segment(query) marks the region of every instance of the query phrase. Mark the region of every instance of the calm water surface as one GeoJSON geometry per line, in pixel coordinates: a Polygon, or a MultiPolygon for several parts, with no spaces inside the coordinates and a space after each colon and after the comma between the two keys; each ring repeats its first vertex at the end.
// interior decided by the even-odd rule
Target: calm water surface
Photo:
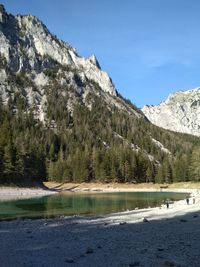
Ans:
{"type": "Polygon", "coordinates": [[[61,193],[42,197],[26,199],[21,199],[9,201],[4,201],[0,199],[0,220],[20,218],[47,218],[54,217],[62,215],[66,215],[101,214],[124,211],[128,210],[132,210],[136,208],[144,208],[160,206],[167,199],[174,200],[172,201],[180,200],[185,198],[187,194],[182,193],[156,192],[121,192],[119,193],[61,193]]]}

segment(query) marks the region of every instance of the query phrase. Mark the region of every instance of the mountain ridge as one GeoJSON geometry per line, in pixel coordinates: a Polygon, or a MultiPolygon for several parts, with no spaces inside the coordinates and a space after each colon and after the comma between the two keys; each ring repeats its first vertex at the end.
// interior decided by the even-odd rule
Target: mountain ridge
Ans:
{"type": "MultiPolygon", "coordinates": [[[[117,95],[116,90],[108,74],[100,69],[100,65],[94,55],[88,58],[81,58],[76,52],[68,43],[61,41],[51,34],[42,22],[34,16],[30,15],[24,16],[19,15],[15,16],[7,14],[4,7],[1,8],[1,32],[0,39],[1,43],[0,52],[6,59],[10,68],[15,72],[26,71],[33,71],[38,72],[46,67],[38,63],[42,60],[44,61],[45,57],[49,57],[62,65],[68,65],[76,67],[80,69],[83,68],[86,77],[93,80],[98,83],[101,88],[113,95],[117,95]],[[12,54],[13,58],[10,58],[9,54],[12,54]],[[40,65],[40,69],[36,66],[40,65]]],[[[47,68],[51,65],[47,58],[46,60],[47,68]]]]}
{"type": "MultiPolygon", "coordinates": [[[[104,182],[170,182],[190,179],[189,173],[186,166],[193,154],[194,147],[199,141],[194,137],[187,135],[173,133],[159,128],[151,124],[140,110],[118,93],[109,75],[101,69],[96,57],[81,58],[71,46],[59,40],[49,32],[45,25],[34,16],[9,15],[1,5],[0,15],[0,80],[0,182],[15,182],[28,179],[36,181],[45,179],[58,181],[81,182],[99,181],[104,182]]],[[[193,179],[198,179],[196,175],[193,179]]]]}
{"type": "Polygon", "coordinates": [[[160,127],[170,130],[178,132],[190,134],[200,136],[200,88],[198,87],[193,89],[187,90],[180,90],[170,94],[165,101],[162,102],[158,105],[148,105],[144,106],[141,110],[149,120],[152,123],[160,127]]]}

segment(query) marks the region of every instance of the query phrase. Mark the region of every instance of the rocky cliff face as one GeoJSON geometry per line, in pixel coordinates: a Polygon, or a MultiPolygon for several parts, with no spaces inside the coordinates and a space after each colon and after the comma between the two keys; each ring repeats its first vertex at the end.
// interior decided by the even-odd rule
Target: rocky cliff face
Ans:
{"type": "Polygon", "coordinates": [[[107,73],[101,70],[95,56],[91,56],[90,58],[82,58],[78,56],[75,50],[68,44],[59,40],[51,34],[42,22],[32,15],[24,16],[19,15],[15,17],[7,14],[2,4],[0,7],[0,43],[1,41],[0,51],[1,55],[5,57],[8,64],[12,71],[17,72],[23,71],[34,72],[34,74],[38,74],[46,68],[51,67],[55,61],[63,65],[69,65],[77,69],[82,72],[85,79],[91,79],[98,83],[102,90],[116,96],[116,90],[110,78],[107,73]]]}
{"type": "MultiPolygon", "coordinates": [[[[72,112],[74,104],[78,101],[85,105],[90,109],[94,103],[93,98],[90,94],[100,97],[106,104],[111,105],[126,111],[139,117],[142,115],[132,108],[119,97],[111,79],[106,72],[102,71],[98,62],[94,55],[88,58],[80,57],[70,45],[56,38],[56,36],[52,35],[41,21],[32,15],[24,16],[19,15],[15,16],[6,13],[4,7],[0,4],[0,92],[3,103],[6,104],[10,101],[15,102],[16,94],[20,96],[25,103],[27,109],[32,109],[36,117],[45,123],[49,123],[46,114],[48,103],[48,98],[47,94],[52,94],[56,89],[59,97],[65,97],[65,108],[72,112]]],[[[17,112],[17,107],[15,107],[15,112],[17,112]]]]}
{"type": "Polygon", "coordinates": [[[142,110],[146,117],[154,124],[163,128],[178,132],[190,134],[200,136],[200,88],[190,90],[186,91],[179,91],[170,95],[164,102],[157,106],[143,106],[142,110]]]}

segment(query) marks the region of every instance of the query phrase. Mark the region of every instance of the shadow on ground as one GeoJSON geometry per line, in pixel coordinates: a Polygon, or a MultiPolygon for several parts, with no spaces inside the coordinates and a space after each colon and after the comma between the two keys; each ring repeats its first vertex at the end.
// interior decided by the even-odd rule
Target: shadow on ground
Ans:
{"type": "Polygon", "coordinates": [[[55,219],[29,220],[21,220],[9,222],[0,222],[0,228],[1,248],[0,252],[1,266],[75,266],[79,267],[106,266],[153,266],[200,267],[200,212],[189,213],[189,214],[168,219],[156,220],[138,223],[119,223],[113,226],[110,220],[106,221],[106,216],[96,218],[92,217],[72,217],[55,219]]]}

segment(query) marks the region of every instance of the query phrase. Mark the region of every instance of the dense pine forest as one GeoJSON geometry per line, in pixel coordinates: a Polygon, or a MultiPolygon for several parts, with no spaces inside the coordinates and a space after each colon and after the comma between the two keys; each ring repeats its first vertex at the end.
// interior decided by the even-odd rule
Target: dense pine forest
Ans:
{"type": "MultiPolygon", "coordinates": [[[[60,182],[129,182],[138,183],[142,182],[169,183],[180,181],[198,181],[200,172],[199,163],[200,157],[199,138],[167,131],[151,124],[144,118],[138,118],[112,106],[106,106],[100,97],[91,93],[86,96],[92,99],[94,104],[90,109],[77,100],[72,113],[66,110],[67,95],[61,94],[55,84],[53,91],[49,86],[45,88],[48,100],[47,117],[51,123],[45,125],[34,117],[34,112],[29,109],[26,102],[19,93],[15,93],[6,105],[0,104],[0,183],[21,183],[26,182],[52,180],[60,182]],[[162,151],[151,139],[153,138],[163,144],[170,152],[162,151]]],[[[23,87],[23,83],[28,81],[20,74],[17,78],[19,84],[23,87]]],[[[121,98],[126,104],[135,109],[130,102],[121,98]]],[[[77,94],[75,89],[73,94],[77,94]]]]}

